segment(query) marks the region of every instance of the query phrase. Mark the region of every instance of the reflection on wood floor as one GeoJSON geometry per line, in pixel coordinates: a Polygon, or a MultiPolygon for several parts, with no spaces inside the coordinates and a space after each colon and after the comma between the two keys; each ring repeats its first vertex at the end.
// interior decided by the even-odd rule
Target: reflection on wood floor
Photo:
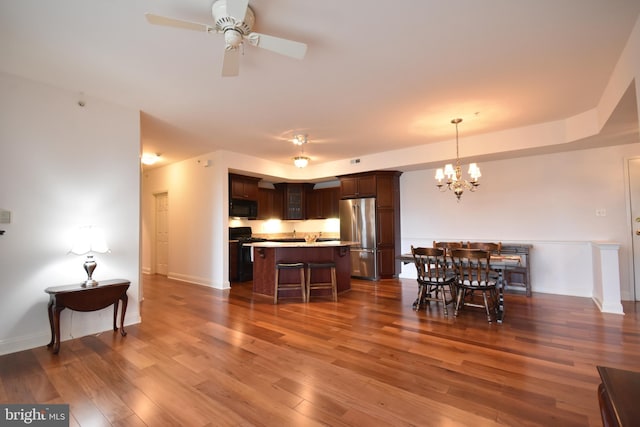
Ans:
{"type": "Polygon", "coordinates": [[[45,346],[0,357],[0,402],[70,403],[72,426],[253,426],[382,426],[470,426],[504,425],[517,426],[601,426],[596,392],[599,381],[596,364],[640,371],[640,329],[637,303],[624,303],[625,316],[600,313],[591,299],[533,293],[532,298],[507,293],[507,312],[503,325],[489,324],[482,310],[467,309],[457,317],[445,317],[439,304],[432,301],[425,311],[411,310],[418,289],[414,280],[353,281],[352,290],[339,296],[338,303],[317,299],[305,304],[291,300],[273,306],[271,298],[251,295],[251,282],[234,284],[231,289],[222,291],[153,276],[144,276],[144,301],[141,308],[143,323],[129,326],[125,339],[113,331],[63,342],[58,356],[53,355],[45,346]]]}

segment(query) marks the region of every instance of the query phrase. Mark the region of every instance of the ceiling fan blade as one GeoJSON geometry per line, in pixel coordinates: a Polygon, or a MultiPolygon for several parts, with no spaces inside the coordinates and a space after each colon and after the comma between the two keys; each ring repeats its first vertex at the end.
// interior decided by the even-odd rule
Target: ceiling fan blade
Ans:
{"type": "Polygon", "coordinates": [[[226,49],[224,55],[223,61],[222,76],[225,77],[231,77],[239,75],[239,49],[226,49]]]}
{"type": "Polygon", "coordinates": [[[239,22],[243,22],[245,18],[246,12],[248,5],[248,0],[227,0],[227,11],[228,15],[234,18],[239,22]]]}
{"type": "Polygon", "coordinates": [[[306,44],[276,37],[254,32],[252,32],[247,37],[250,44],[258,47],[272,51],[276,53],[298,59],[303,59],[306,53],[307,48],[306,44]]]}
{"type": "Polygon", "coordinates": [[[159,25],[185,29],[204,32],[211,32],[216,30],[212,27],[204,24],[170,18],[149,13],[145,13],[145,16],[148,22],[155,25],[159,25]]]}

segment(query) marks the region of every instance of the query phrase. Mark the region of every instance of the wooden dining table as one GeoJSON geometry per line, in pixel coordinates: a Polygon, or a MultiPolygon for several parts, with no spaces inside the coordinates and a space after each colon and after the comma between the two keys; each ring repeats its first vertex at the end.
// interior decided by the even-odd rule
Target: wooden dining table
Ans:
{"type": "MultiPolygon", "coordinates": [[[[496,315],[496,322],[502,325],[505,313],[504,290],[504,272],[510,268],[519,267],[521,264],[521,258],[516,255],[491,255],[489,260],[490,268],[498,273],[498,279],[496,287],[498,291],[498,307],[496,315]]],[[[414,263],[414,259],[412,253],[406,253],[396,257],[405,264],[414,263]]]]}

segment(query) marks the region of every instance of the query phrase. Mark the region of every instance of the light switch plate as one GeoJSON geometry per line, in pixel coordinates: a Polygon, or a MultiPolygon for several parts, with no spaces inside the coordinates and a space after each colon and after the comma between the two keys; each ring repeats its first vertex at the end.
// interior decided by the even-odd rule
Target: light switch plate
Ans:
{"type": "Polygon", "coordinates": [[[0,209],[0,224],[10,224],[11,222],[11,211],[5,210],[0,209]]]}

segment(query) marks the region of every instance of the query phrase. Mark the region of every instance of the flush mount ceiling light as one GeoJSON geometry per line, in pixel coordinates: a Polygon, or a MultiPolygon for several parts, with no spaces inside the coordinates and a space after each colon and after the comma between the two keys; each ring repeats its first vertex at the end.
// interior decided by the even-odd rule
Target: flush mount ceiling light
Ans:
{"type": "Polygon", "coordinates": [[[458,124],[462,122],[462,118],[456,118],[451,120],[451,124],[455,124],[456,130],[456,163],[455,167],[451,164],[446,164],[444,170],[441,168],[437,169],[435,178],[438,182],[436,185],[440,191],[446,191],[447,189],[453,191],[459,201],[464,191],[468,190],[472,192],[476,190],[479,185],[478,180],[481,175],[480,170],[476,163],[470,163],[468,173],[471,177],[470,181],[463,180],[460,166],[458,142],[458,124]],[[446,181],[444,181],[446,175],[446,181]]]}
{"type": "Polygon", "coordinates": [[[310,159],[309,157],[303,156],[297,156],[293,158],[294,164],[295,166],[299,168],[303,168],[307,166],[310,159]]]}
{"type": "Polygon", "coordinates": [[[144,153],[141,158],[141,162],[145,165],[152,165],[159,161],[160,155],[161,154],[155,153],[144,153]]]}
{"type": "Polygon", "coordinates": [[[301,151],[300,155],[293,158],[294,165],[299,168],[303,168],[307,166],[311,158],[304,156],[304,152],[303,145],[308,143],[308,135],[304,134],[299,134],[295,135],[291,141],[294,145],[300,146],[301,151]]]}

